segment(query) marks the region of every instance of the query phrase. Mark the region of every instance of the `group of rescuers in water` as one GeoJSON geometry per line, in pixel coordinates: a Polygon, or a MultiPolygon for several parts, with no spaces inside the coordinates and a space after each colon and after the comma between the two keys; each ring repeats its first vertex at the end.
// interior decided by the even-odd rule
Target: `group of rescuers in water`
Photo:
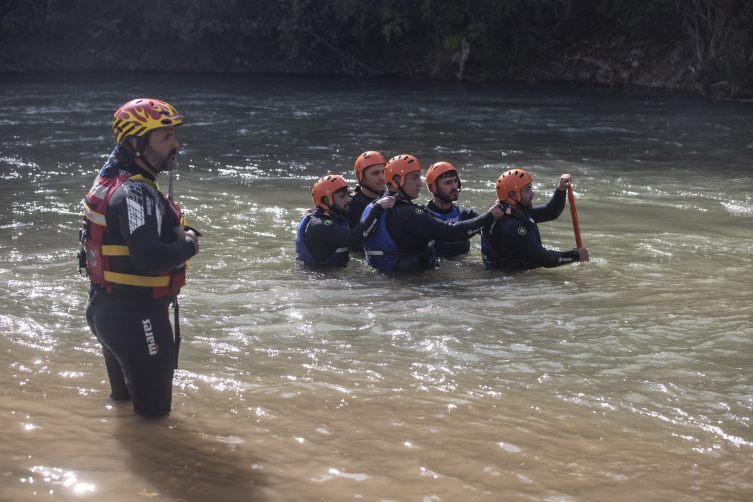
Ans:
{"type": "MultiPolygon", "coordinates": [[[[102,347],[113,399],[132,399],[134,411],[146,414],[165,414],[171,411],[172,383],[179,345],[177,298],[186,276],[187,260],[199,253],[199,233],[187,226],[181,209],[173,202],[171,190],[164,196],[155,179],[160,172],[175,170],[178,145],[174,130],[184,122],[174,107],[161,100],[136,99],[124,104],[114,113],[113,128],[117,144],[86,195],[80,239],[79,268],[91,279],[86,308],[87,323],[102,347]],[[167,307],[175,305],[176,336],[174,340],[167,307]]],[[[488,266],[522,270],[538,267],[552,267],[590,259],[585,246],[566,252],[549,251],[542,246],[537,223],[552,221],[562,213],[571,176],[563,174],[550,201],[534,208],[531,176],[517,168],[502,174],[495,185],[499,201],[482,216],[470,209],[454,205],[462,184],[457,169],[445,161],[430,166],[425,181],[434,199],[426,206],[415,204],[421,185],[421,165],[412,155],[399,155],[388,161],[376,151],[360,154],[355,163],[356,189],[351,192],[341,176],[328,175],[315,182],[312,193],[315,210],[302,216],[295,239],[296,261],[304,267],[339,267],[348,264],[350,247],[363,248],[369,265],[384,271],[421,271],[437,267],[437,257],[457,256],[469,252],[469,239],[480,231],[484,264],[488,266]]]]}
{"type": "Polygon", "coordinates": [[[420,193],[422,168],[417,158],[411,155],[398,155],[388,161],[378,151],[366,151],[355,161],[355,177],[359,185],[351,192],[342,176],[330,175],[319,179],[313,186],[312,197],[316,210],[303,215],[297,229],[295,243],[297,263],[304,267],[340,267],[348,264],[350,248],[363,248],[368,264],[375,269],[399,272],[418,272],[437,267],[437,257],[451,258],[468,253],[470,249],[470,238],[480,232],[483,263],[489,267],[522,270],[544,267],[549,268],[589,259],[587,248],[581,247],[565,252],[547,250],[542,244],[537,224],[554,220],[559,217],[565,206],[567,189],[570,185],[570,174],[562,175],[552,197],[542,206],[532,206],[534,192],[530,175],[522,169],[512,169],[502,174],[496,182],[497,202],[486,213],[479,215],[472,209],[455,205],[462,185],[457,169],[448,162],[437,162],[429,167],[425,181],[433,199],[426,206],[413,203],[420,193]]]}

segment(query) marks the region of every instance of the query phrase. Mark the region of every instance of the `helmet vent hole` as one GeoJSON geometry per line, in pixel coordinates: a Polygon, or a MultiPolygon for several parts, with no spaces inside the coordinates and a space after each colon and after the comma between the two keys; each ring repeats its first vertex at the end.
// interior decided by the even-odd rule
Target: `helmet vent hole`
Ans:
{"type": "Polygon", "coordinates": [[[161,123],[165,125],[171,125],[172,123],[172,121],[168,119],[165,119],[161,120],[161,123]]]}

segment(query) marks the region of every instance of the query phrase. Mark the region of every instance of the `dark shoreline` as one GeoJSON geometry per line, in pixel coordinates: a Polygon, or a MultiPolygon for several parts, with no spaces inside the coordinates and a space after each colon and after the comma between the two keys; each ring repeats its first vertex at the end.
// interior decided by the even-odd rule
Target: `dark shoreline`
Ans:
{"type": "MultiPolygon", "coordinates": [[[[629,92],[634,91],[667,94],[693,95],[716,100],[753,102],[753,93],[743,91],[734,99],[724,92],[716,92],[713,83],[705,97],[690,70],[693,56],[682,43],[666,44],[661,47],[646,47],[647,44],[633,44],[607,53],[598,49],[607,43],[603,42],[588,46],[572,47],[567,51],[536,58],[532,64],[493,72],[469,62],[461,74],[451,64],[441,68],[424,66],[417,71],[381,73],[377,78],[407,78],[413,80],[460,81],[472,83],[486,83],[569,86],[629,92]]],[[[116,56],[112,47],[80,47],[75,50],[58,46],[46,47],[40,43],[22,49],[5,51],[0,61],[0,75],[41,75],[47,73],[63,73],[174,72],[277,76],[338,76],[369,80],[375,77],[349,75],[327,61],[316,64],[301,60],[270,60],[259,58],[255,61],[228,57],[213,58],[211,54],[193,47],[155,47],[155,53],[166,52],[179,57],[149,58],[151,64],[143,64],[137,58],[116,56]]]]}

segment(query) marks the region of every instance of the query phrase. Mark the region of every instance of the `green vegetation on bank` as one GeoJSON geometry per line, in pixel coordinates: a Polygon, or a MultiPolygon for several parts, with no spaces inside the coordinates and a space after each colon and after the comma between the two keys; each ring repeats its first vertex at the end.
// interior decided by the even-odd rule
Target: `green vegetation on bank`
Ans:
{"type": "Polygon", "coordinates": [[[356,76],[400,74],[423,77],[526,81],[543,80],[689,89],[725,97],[748,97],[753,89],[753,2],[742,0],[214,0],[134,0],[124,3],[89,0],[1,0],[0,7],[0,70],[80,69],[139,69],[139,55],[149,54],[150,46],[172,53],[146,62],[144,69],[182,69],[238,71],[283,71],[341,73],[356,76]],[[86,64],[82,54],[86,54],[92,65],[86,64]]]}

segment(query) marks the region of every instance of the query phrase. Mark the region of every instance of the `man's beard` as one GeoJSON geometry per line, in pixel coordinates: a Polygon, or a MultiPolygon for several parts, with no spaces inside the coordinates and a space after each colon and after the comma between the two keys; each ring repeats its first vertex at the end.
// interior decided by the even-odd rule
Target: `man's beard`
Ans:
{"type": "Polygon", "coordinates": [[[334,205],[332,206],[331,210],[339,215],[344,215],[348,213],[350,205],[350,202],[344,205],[340,208],[334,205]]]}
{"type": "Polygon", "coordinates": [[[144,157],[153,167],[157,173],[162,172],[169,172],[177,170],[178,166],[177,157],[169,158],[172,156],[177,156],[177,150],[175,149],[171,150],[167,156],[164,156],[147,145],[144,153],[144,157]]]}
{"type": "Polygon", "coordinates": [[[459,198],[459,191],[455,191],[453,194],[452,192],[445,194],[441,194],[440,198],[441,198],[445,201],[457,201],[459,198]]]}
{"type": "Polygon", "coordinates": [[[523,204],[523,202],[518,202],[518,206],[519,206],[526,211],[530,211],[533,207],[533,199],[529,200],[527,204],[523,204]]]}

